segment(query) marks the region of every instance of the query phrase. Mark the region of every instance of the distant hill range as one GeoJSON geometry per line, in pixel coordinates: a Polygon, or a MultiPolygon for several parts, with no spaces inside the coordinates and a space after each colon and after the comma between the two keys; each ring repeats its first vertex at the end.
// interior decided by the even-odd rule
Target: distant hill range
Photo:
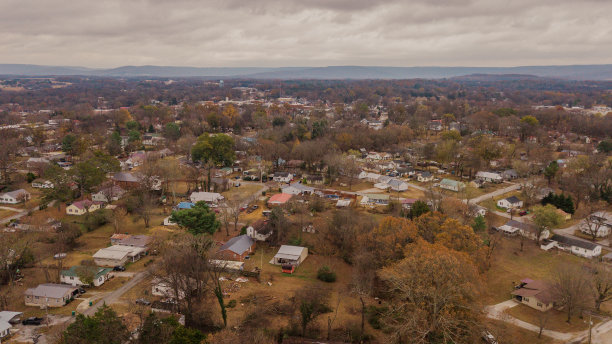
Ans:
{"type": "Polygon", "coordinates": [[[230,79],[240,78],[265,79],[318,79],[322,80],[339,79],[413,79],[417,78],[430,79],[453,78],[469,76],[485,77],[487,75],[500,75],[510,76],[511,80],[539,77],[573,80],[612,80],[612,64],[604,65],[527,66],[517,67],[398,67],[352,66],[305,67],[261,68],[255,67],[225,68],[158,66],[126,66],[109,69],[97,69],[81,67],[31,65],[22,64],[0,64],[0,75],[11,76],[85,76],[139,78],[145,77],[158,78],[173,78],[194,77],[215,79],[219,78],[230,79]]]}

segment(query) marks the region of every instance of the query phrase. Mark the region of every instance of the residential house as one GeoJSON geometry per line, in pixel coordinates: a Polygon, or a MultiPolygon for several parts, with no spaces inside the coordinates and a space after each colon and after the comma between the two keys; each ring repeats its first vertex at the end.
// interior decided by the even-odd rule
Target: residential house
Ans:
{"type": "Polygon", "coordinates": [[[543,281],[524,278],[511,294],[514,300],[522,304],[524,304],[534,309],[544,312],[552,308],[554,304],[554,297],[549,284],[543,281]]]}
{"type": "Polygon", "coordinates": [[[18,189],[13,191],[12,191],[1,194],[0,195],[0,203],[11,204],[16,204],[24,202],[30,199],[31,198],[31,194],[27,191],[23,189],[18,189]]]}
{"type": "Polygon", "coordinates": [[[390,199],[389,195],[381,194],[367,194],[363,196],[361,201],[361,205],[388,205],[390,199]]]}
{"type": "Polygon", "coordinates": [[[285,265],[298,266],[307,258],[308,254],[308,249],[305,247],[294,246],[288,245],[282,245],[279,249],[277,253],[270,262],[271,264],[278,265],[285,265]]]}
{"type": "Polygon", "coordinates": [[[268,206],[277,206],[286,204],[292,197],[293,196],[292,194],[280,193],[281,194],[276,194],[270,197],[267,202],[268,206]]]}
{"type": "Polygon", "coordinates": [[[513,180],[519,178],[519,176],[515,169],[510,169],[503,171],[501,174],[503,179],[506,180],[513,180]]]}
{"type": "Polygon", "coordinates": [[[100,209],[101,205],[99,202],[93,202],[87,199],[85,200],[77,201],[66,207],[66,214],[80,216],[85,214],[88,212],[92,212],[100,209]]]}
{"type": "Polygon", "coordinates": [[[78,289],[70,285],[62,284],[47,283],[45,284],[41,284],[34,288],[27,289],[24,294],[25,298],[25,306],[37,306],[42,308],[49,307],[62,307],[72,300],[78,293],[78,289]]]}
{"type": "MultiPolygon", "coordinates": [[[[528,223],[522,222],[515,220],[509,220],[503,225],[497,229],[504,233],[511,236],[517,235],[521,235],[528,238],[535,240],[537,239],[537,228],[533,225],[528,223]]],[[[551,232],[547,229],[544,229],[540,234],[540,240],[548,238],[551,232]]]]}
{"type": "Polygon", "coordinates": [[[437,185],[441,188],[452,191],[457,192],[461,190],[465,187],[465,184],[461,182],[445,178],[437,185]]]}
{"type": "Polygon", "coordinates": [[[406,191],[409,187],[408,183],[402,180],[396,179],[392,179],[387,182],[387,184],[391,189],[391,190],[399,192],[406,191]]]}
{"type": "Polygon", "coordinates": [[[246,231],[246,235],[257,241],[265,241],[271,236],[273,232],[271,226],[268,226],[266,220],[259,220],[247,227],[246,231]]]}
{"type": "Polygon", "coordinates": [[[381,190],[387,190],[391,186],[384,182],[374,183],[374,187],[381,190]]]}
{"type": "Polygon", "coordinates": [[[54,183],[49,180],[48,180],[37,178],[31,184],[33,188],[48,189],[53,189],[54,187],[54,183]]]}
{"type": "Polygon", "coordinates": [[[140,180],[135,174],[128,172],[119,172],[112,175],[112,180],[115,185],[119,186],[124,189],[132,189],[140,187],[140,180]]]}
{"type": "Polygon", "coordinates": [[[193,192],[190,196],[190,200],[192,203],[196,203],[200,201],[202,201],[210,205],[217,205],[219,202],[224,200],[224,198],[221,194],[213,192],[193,192]]]}
{"type": "Polygon", "coordinates": [[[364,179],[368,181],[368,182],[377,183],[382,176],[382,175],[375,173],[368,172],[362,171],[358,176],[359,179],[364,179]]]}
{"type": "Polygon", "coordinates": [[[282,193],[294,195],[312,195],[315,189],[312,187],[307,186],[298,182],[296,182],[286,187],[282,188],[282,193]]]}
{"type": "Polygon", "coordinates": [[[294,176],[291,173],[287,172],[275,172],[274,175],[273,179],[275,182],[286,183],[290,183],[294,176]]]}
{"type": "Polygon", "coordinates": [[[494,183],[500,183],[503,181],[503,177],[500,173],[492,172],[480,171],[476,173],[475,177],[478,179],[485,180],[483,181],[494,183]]]}
{"type": "Polygon", "coordinates": [[[179,202],[173,209],[176,211],[186,209],[190,209],[194,207],[195,205],[195,203],[183,201],[181,202],[179,202]]]}
{"type": "Polygon", "coordinates": [[[227,260],[244,261],[245,257],[253,253],[255,248],[255,240],[248,235],[240,235],[229,240],[222,246],[219,249],[216,254],[216,255],[222,259],[227,260]]]}
{"type": "Polygon", "coordinates": [[[161,145],[165,142],[165,138],[160,136],[159,134],[144,134],[143,137],[142,143],[145,145],[150,146],[157,146],[161,145]]]}
{"type": "Polygon", "coordinates": [[[563,236],[558,234],[554,234],[551,238],[543,241],[540,247],[544,250],[548,251],[553,248],[557,248],[564,251],[568,251],[575,255],[587,258],[592,258],[601,255],[601,246],[591,242],[574,238],[563,236]]]}
{"type": "Polygon", "coordinates": [[[112,235],[110,239],[112,245],[119,245],[135,247],[140,247],[144,248],[148,247],[151,241],[151,237],[146,235],[138,235],[122,234],[118,233],[112,235]]]}
{"type": "Polygon", "coordinates": [[[405,198],[401,200],[402,207],[407,210],[410,210],[413,205],[417,200],[418,199],[407,198],[405,198]]]}
{"type": "Polygon", "coordinates": [[[396,168],[396,170],[399,176],[404,177],[409,176],[407,177],[411,177],[415,175],[416,173],[413,167],[409,166],[400,166],[396,168]]]}
{"type": "Polygon", "coordinates": [[[305,177],[308,184],[321,185],[324,183],[324,179],[322,176],[318,175],[309,175],[305,177]]]}
{"type": "Polygon", "coordinates": [[[433,180],[434,178],[431,172],[426,171],[424,172],[420,172],[417,177],[417,180],[420,182],[429,182],[433,180]]]}
{"type": "Polygon", "coordinates": [[[91,274],[93,286],[97,287],[105,283],[109,279],[112,268],[103,268],[96,266],[74,266],[67,270],[62,270],[60,274],[60,282],[74,286],[88,285],[86,283],[82,282],[80,278],[85,274],[91,274]]]}
{"type": "Polygon", "coordinates": [[[383,157],[380,153],[374,152],[370,152],[366,155],[365,159],[375,161],[382,160],[383,158],[383,157]]]}
{"type": "Polygon", "coordinates": [[[336,207],[339,208],[344,208],[349,207],[352,201],[351,199],[338,199],[337,204],[336,202],[336,207]]]}
{"type": "Polygon", "coordinates": [[[497,206],[507,209],[517,209],[522,207],[523,205],[523,201],[522,201],[515,196],[512,196],[507,198],[499,200],[497,203],[497,206]]]}
{"type": "Polygon", "coordinates": [[[29,170],[36,169],[43,167],[49,164],[50,164],[50,160],[46,158],[42,157],[30,157],[26,162],[26,166],[29,170]]]}
{"type": "Polygon", "coordinates": [[[428,129],[431,130],[436,131],[440,131],[443,129],[443,125],[441,120],[432,120],[428,122],[428,129]]]}
{"type": "Polygon", "coordinates": [[[602,212],[597,212],[590,215],[584,220],[582,222],[579,228],[584,233],[590,235],[594,234],[597,238],[607,237],[611,233],[612,229],[612,214],[606,212],[600,211],[602,212]]]}
{"type": "Polygon", "coordinates": [[[143,164],[147,158],[146,152],[142,151],[138,151],[131,153],[127,160],[124,163],[127,168],[131,169],[135,167],[137,167],[143,164]]]}
{"type": "Polygon", "coordinates": [[[0,341],[4,340],[12,334],[10,330],[14,324],[19,324],[21,320],[20,318],[23,314],[22,312],[6,311],[0,311],[0,341]]]}
{"type": "Polygon", "coordinates": [[[120,199],[125,195],[126,191],[120,187],[115,185],[110,186],[102,189],[96,193],[92,194],[92,200],[96,202],[106,203],[116,201],[120,199]]]}
{"type": "Polygon", "coordinates": [[[106,267],[111,267],[122,266],[128,262],[135,262],[148,252],[147,247],[138,247],[119,245],[115,245],[98,250],[93,256],[96,265],[106,267]]]}
{"type": "MultiPolygon", "coordinates": [[[[178,291],[178,296],[174,288],[165,280],[157,277],[154,277],[151,282],[151,294],[155,296],[166,298],[178,299],[179,300],[183,299],[185,295],[185,291],[183,289],[183,285],[178,291]]],[[[194,281],[190,281],[194,291],[196,289],[194,281]]]]}

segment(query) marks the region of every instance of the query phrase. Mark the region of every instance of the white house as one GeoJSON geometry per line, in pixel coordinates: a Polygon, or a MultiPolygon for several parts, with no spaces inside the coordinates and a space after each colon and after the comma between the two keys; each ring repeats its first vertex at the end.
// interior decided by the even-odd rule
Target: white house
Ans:
{"type": "Polygon", "coordinates": [[[31,198],[31,196],[29,192],[23,189],[20,189],[8,192],[7,192],[3,194],[0,194],[0,203],[11,204],[16,204],[27,201],[31,198]]]}
{"type": "Polygon", "coordinates": [[[101,206],[99,202],[93,202],[89,200],[83,200],[81,201],[77,201],[66,207],[66,214],[80,216],[85,214],[88,212],[92,212],[98,210],[101,206]]]}
{"type": "Polygon", "coordinates": [[[294,178],[293,174],[292,174],[288,172],[275,172],[274,175],[273,180],[277,182],[284,183],[289,183],[294,178]]]}
{"type": "Polygon", "coordinates": [[[282,188],[282,193],[290,194],[295,195],[310,195],[316,190],[312,187],[307,186],[303,184],[299,183],[296,182],[286,187],[282,188]]]}
{"type": "Polygon", "coordinates": [[[523,201],[522,201],[515,196],[512,196],[507,198],[499,200],[497,203],[497,206],[507,209],[517,209],[522,207],[523,205],[523,201]]]}
{"type": "MultiPolygon", "coordinates": [[[[514,220],[509,220],[503,225],[498,228],[498,230],[506,234],[511,236],[518,235],[535,240],[537,239],[537,228],[533,225],[527,223],[521,222],[514,220]]],[[[540,240],[548,238],[550,234],[549,230],[545,229],[540,233],[540,240]]]]}
{"type": "Polygon", "coordinates": [[[380,174],[363,171],[362,170],[358,176],[358,179],[365,179],[370,182],[377,182],[379,177],[381,176],[380,174]]]}
{"type": "Polygon", "coordinates": [[[457,192],[461,190],[465,187],[465,184],[461,182],[445,178],[437,185],[441,188],[452,191],[457,192]]]}
{"type": "Polygon", "coordinates": [[[200,201],[204,201],[208,204],[217,204],[225,198],[221,195],[222,194],[211,192],[193,192],[190,196],[190,200],[192,203],[196,203],[200,201]]]}
{"type": "Polygon", "coordinates": [[[96,202],[102,202],[106,203],[119,200],[125,195],[126,191],[121,188],[122,187],[116,186],[109,186],[109,187],[102,189],[96,193],[92,194],[92,200],[96,202]]]}
{"type": "Polygon", "coordinates": [[[601,253],[601,246],[591,242],[586,241],[568,237],[556,234],[554,234],[551,238],[543,241],[541,245],[542,249],[547,251],[552,248],[557,248],[564,251],[568,251],[575,255],[587,258],[591,258],[599,256],[601,253]]]}
{"type": "MultiPolygon", "coordinates": [[[[183,299],[185,295],[185,291],[182,285],[176,292],[171,285],[159,278],[153,278],[151,282],[151,294],[155,296],[159,296],[164,298],[183,299]],[[178,296],[176,294],[178,290],[178,296]]],[[[195,280],[192,285],[195,290],[195,280]]]]}
{"type": "Polygon", "coordinates": [[[362,205],[388,205],[390,199],[389,195],[381,194],[367,194],[362,197],[362,199],[360,203],[362,205]]]}
{"type": "Polygon", "coordinates": [[[20,317],[24,314],[22,312],[4,311],[0,311],[0,342],[6,338],[11,335],[10,329],[11,329],[13,324],[17,324],[21,321],[20,317]]]}
{"type": "Polygon", "coordinates": [[[145,247],[138,247],[119,245],[115,245],[98,250],[93,256],[95,262],[97,266],[111,267],[122,266],[129,261],[134,262],[140,259],[149,250],[145,247]]]}
{"type": "Polygon", "coordinates": [[[51,181],[42,179],[35,179],[31,184],[33,188],[47,189],[51,189],[54,188],[54,184],[51,181]]]}
{"type": "Polygon", "coordinates": [[[579,228],[584,233],[590,235],[594,235],[597,237],[605,237],[609,235],[612,230],[612,215],[609,213],[601,211],[603,212],[597,212],[590,215],[584,220],[582,222],[579,228]]]}
{"type": "Polygon", "coordinates": [[[282,245],[277,253],[270,262],[271,264],[278,265],[283,265],[287,264],[289,265],[298,266],[305,260],[308,255],[308,249],[305,247],[294,246],[288,245],[282,245]]]}
{"type": "Polygon", "coordinates": [[[434,177],[433,176],[430,172],[425,171],[418,174],[417,179],[420,182],[427,182],[432,181],[434,177]]]}
{"type": "Polygon", "coordinates": [[[78,286],[85,285],[80,279],[79,275],[83,275],[81,271],[86,270],[91,270],[83,272],[92,274],[92,284],[97,287],[105,283],[109,279],[112,268],[103,268],[95,266],[74,266],[67,270],[62,270],[60,274],[60,282],[74,286],[78,286]]]}
{"type": "Polygon", "coordinates": [[[391,190],[399,192],[405,191],[409,188],[408,183],[402,180],[396,179],[392,179],[387,182],[387,184],[390,186],[391,190]]]}
{"type": "Polygon", "coordinates": [[[480,171],[476,173],[475,178],[483,180],[489,182],[497,183],[501,183],[503,180],[503,178],[501,174],[494,172],[490,172],[480,171]]]}
{"type": "Polygon", "coordinates": [[[265,241],[271,236],[273,232],[270,226],[267,226],[267,222],[263,220],[259,220],[246,228],[246,234],[253,239],[257,241],[265,241]]]}

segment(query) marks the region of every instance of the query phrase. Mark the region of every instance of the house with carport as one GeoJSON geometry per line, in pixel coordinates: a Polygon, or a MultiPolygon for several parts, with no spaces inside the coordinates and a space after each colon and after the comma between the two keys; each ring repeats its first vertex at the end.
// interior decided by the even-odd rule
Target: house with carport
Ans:
{"type": "Polygon", "coordinates": [[[46,284],[41,284],[34,288],[27,289],[24,294],[25,298],[25,306],[36,306],[41,308],[50,307],[62,307],[72,300],[78,293],[78,289],[70,285],[50,283],[44,283],[46,284]]]}

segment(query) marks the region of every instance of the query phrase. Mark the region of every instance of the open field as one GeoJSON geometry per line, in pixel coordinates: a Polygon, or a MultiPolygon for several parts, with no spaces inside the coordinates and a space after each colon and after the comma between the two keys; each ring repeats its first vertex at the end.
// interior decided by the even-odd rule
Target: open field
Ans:
{"type": "Polygon", "coordinates": [[[504,237],[495,252],[491,268],[484,274],[486,289],[483,293],[483,300],[488,304],[495,304],[510,299],[510,293],[513,289],[514,285],[524,278],[551,280],[554,276],[554,269],[560,264],[584,264],[584,259],[570,254],[553,251],[547,252],[541,249],[531,240],[525,240],[523,252],[520,251],[520,239],[504,237]]]}
{"type": "Polygon", "coordinates": [[[18,212],[6,209],[0,209],[0,219],[1,219],[12,216],[17,214],[18,212]]]}

